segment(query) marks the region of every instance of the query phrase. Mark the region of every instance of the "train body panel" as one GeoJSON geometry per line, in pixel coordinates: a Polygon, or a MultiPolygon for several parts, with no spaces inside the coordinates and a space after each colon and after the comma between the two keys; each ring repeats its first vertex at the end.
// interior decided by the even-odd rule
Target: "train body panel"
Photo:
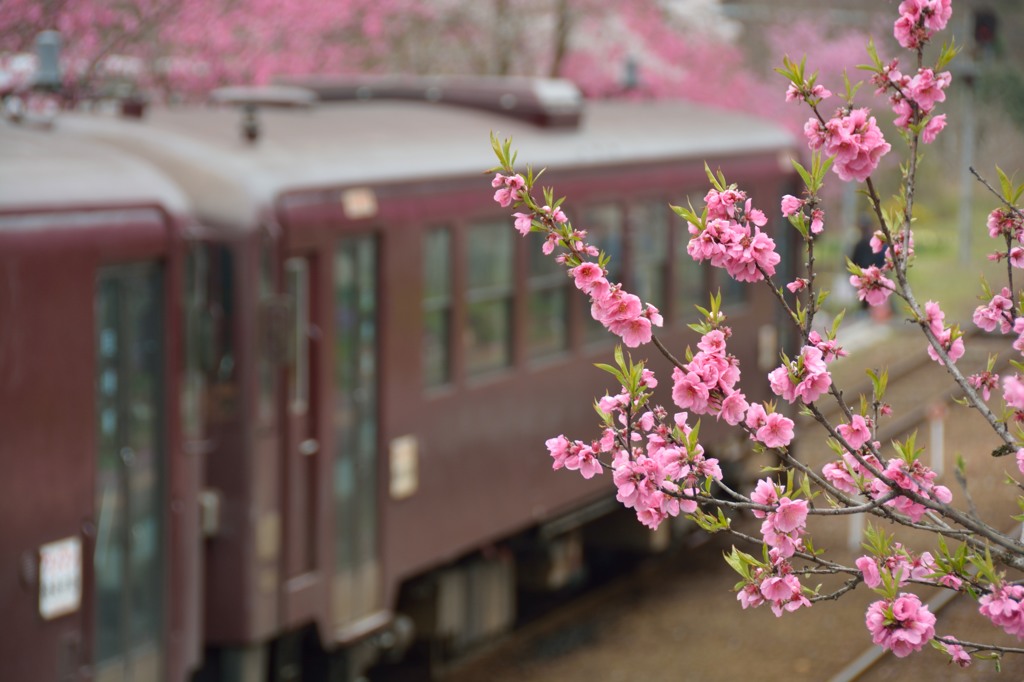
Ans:
{"type": "MultiPolygon", "coordinates": [[[[523,545],[573,556],[581,527],[614,505],[610,482],[551,470],[544,439],[598,435],[591,400],[617,388],[592,364],[607,361],[616,340],[589,320],[589,309],[560,268],[541,256],[538,236],[517,237],[507,211],[495,205],[482,170],[493,163],[487,142],[490,131],[512,136],[522,159],[550,170],[544,179],[566,197],[570,217],[614,257],[612,277],[660,307],[667,320],[660,338],[679,350],[697,338],[685,325],[710,291],[723,286],[744,368],[758,368],[776,322],[766,292],[744,293],[684,256],[688,233],[667,204],[700,200],[706,188],[705,160],[745,188],[766,210],[792,178],[780,159],[793,142],[784,130],[753,118],[677,102],[589,102],[578,126],[549,129],[491,114],[428,103],[370,102],[322,103],[298,111],[261,108],[253,119],[225,109],[155,110],[142,122],[81,113],[60,117],[53,134],[110,147],[174,181],[182,195],[164,199],[172,217],[189,207],[188,256],[168,254],[178,246],[154,245],[149,257],[173,265],[184,299],[162,299],[177,315],[168,345],[180,344],[178,365],[167,364],[167,391],[177,391],[182,411],[166,410],[168,458],[187,462],[168,470],[191,525],[174,524],[174,541],[196,541],[170,569],[192,603],[176,606],[178,622],[195,625],[182,635],[207,647],[198,680],[346,679],[365,669],[381,649],[402,638],[407,615],[422,632],[456,651],[507,627],[515,612],[508,598],[523,545]],[[249,142],[239,134],[242,123],[258,127],[249,142]]],[[[138,227],[114,232],[113,249],[147,241],[138,227]]],[[[81,412],[74,440],[96,441],[91,413],[81,412]]],[[[704,424],[708,447],[726,447],[724,429],[704,424]]],[[[92,313],[91,293],[82,289],[76,319],[83,324],[92,313]]],[[[168,682],[183,680],[195,655],[167,673],[168,682]]],[[[78,391],[91,391],[92,374],[77,366],[78,391]]],[[[31,263],[14,252],[0,256],[10,269],[31,263]]],[[[93,505],[92,484],[81,484],[78,505],[93,505]]],[[[652,357],[665,389],[671,367],[652,357]]],[[[40,401],[56,386],[39,384],[40,401]]]]}
{"type": "Polygon", "coordinates": [[[0,486],[0,559],[5,565],[0,595],[6,623],[0,636],[0,675],[6,679],[46,680],[113,679],[132,667],[180,678],[198,663],[198,552],[194,506],[199,469],[182,451],[179,346],[182,232],[186,200],[180,191],[151,167],[102,147],[50,132],[20,130],[0,123],[0,326],[0,460],[7,472],[0,486]]]}

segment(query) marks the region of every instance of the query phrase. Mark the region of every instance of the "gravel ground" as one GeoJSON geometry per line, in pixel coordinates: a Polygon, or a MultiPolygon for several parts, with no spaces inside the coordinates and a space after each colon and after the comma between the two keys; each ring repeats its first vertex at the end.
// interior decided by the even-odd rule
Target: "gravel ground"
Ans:
{"type": "MultiPolygon", "coordinates": [[[[719,537],[696,550],[679,550],[666,561],[644,566],[631,584],[618,586],[597,603],[573,608],[553,621],[537,627],[452,676],[449,682],[558,682],[707,681],[774,681],[805,682],[830,680],[872,645],[862,620],[866,606],[877,597],[864,587],[836,602],[826,602],[777,618],[765,608],[743,612],[731,589],[737,579],[720,558],[730,541],[719,537]]],[[[996,441],[985,423],[971,412],[956,408],[946,421],[944,442],[947,472],[943,479],[959,502],[964,496],[948,471],[956,453],[965,455],[971,491],[985,518],[998,527],[1010,526],[1009,514],[1016,513],[1015,495],[1003,482],[1006,473],[1017,470],[1011,458],[994,459],[988,456],[996,441]]],[[[965,671],[948,664],[946,657],[930,649],[903,660],[887,656],[858,680],[1024,680],[1024,656],[1007,658],[999,675],[990,663],[978,662],[965,671]]],[[[1017,645],[1016,640],[993,630],[969,600],[956,600],[939,615],[938,634],[954,634],[964,639],[1017,645]]],[[[864,356],[883,364],[906,356],[909,348],[920,348],[920,342],[900,329],[854,361],[862,368],[864,356]]],[[[845,549],[848,527],[844,523],[812,526],[816,546],[839,547],[828,556],[850,562],[857,555],[845,549]]],[[[914,395],[935,395],[930,380],[915,379],[914,395]]],[[[917,443],[928,447],[927,429],[922,429],[917,443]]],[[[854,360],[839,370],[839,375],[853,370],[854,360]]],[[[756,533],[756,525],[747,520],[746,525],[756,533]]],[[[805,454],[812,444],[800,443],[805,454]]]]}

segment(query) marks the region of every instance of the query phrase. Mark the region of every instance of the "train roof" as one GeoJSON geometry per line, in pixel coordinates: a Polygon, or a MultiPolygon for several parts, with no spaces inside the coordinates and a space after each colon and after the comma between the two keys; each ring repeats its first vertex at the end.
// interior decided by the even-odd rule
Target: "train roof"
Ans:
{"type": "Polygon", "coordinates": [[[331,187],[375,186],[431,178],[471,177],[496,164],[489,145],[489,133],[512,137],[520,159],[538,168],[571,169],[724,157],[789,150],[794,142],[792,135],[776,123],[745,114],[720,110],[681,101],[588,101],[578,128],[544,128],[508,117],[439,103],[373,100],[321,103],[308,108],[259,110],[260,132],[257,142],[249,144],[240,134],[242,115],[237,109],[225,107],[156,109],[141,122],[87,114],[63,118],[60,126],[102,138],[154,161],[187,191],[201,218],[224,227],[249,228],[286,192],[331,187]]]}
{"type": "Polygon", "coordinates": [[[0,120],[0,213],[150,205],[158,205],[175,214],[184,214],[190,205],[183,192],[161,172],[146,162],[104,145],[54,129],[27,127],[0,120]]]}

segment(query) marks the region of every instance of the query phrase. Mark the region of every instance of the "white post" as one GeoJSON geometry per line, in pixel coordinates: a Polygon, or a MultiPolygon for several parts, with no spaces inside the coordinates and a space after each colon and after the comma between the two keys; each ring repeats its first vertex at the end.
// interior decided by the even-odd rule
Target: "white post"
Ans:
{"type": "Polygon", "coordinates": [[[930,436],[931,468],[940,478],[944,472],[944,425],[947,409],[945,403],[936,403],[929,408],[928,413],[929,432],[930,436]]]}

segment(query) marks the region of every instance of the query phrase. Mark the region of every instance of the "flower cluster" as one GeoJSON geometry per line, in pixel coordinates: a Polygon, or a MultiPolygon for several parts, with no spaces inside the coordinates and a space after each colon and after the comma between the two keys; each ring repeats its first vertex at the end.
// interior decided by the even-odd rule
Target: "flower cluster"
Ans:
{"type": "Polygon", "coordinates": [[[875,601],[868,607],[865,622],[875,644],[891,651],[898,657],[902,658],[923,648],[935,635],[934,627],[936,618],[915,594],[902,593],[894,599],[875,601]]]}
{"type": "Polygon", "coordinates": [[[891,106],[896,118],[894,122],[897,128],[908,132],[912,126],[925,122],[921,132],[921,141],[929,145],[946,126],[947,118],[945,114],[931,116],[936,104],[945,100],[945,89],[949,87],[952,79],[950,72],[946,71],[937,73],[932,69],[921,67],[914,76],[905,75],[898,70],[898,60],[894,59],[873,76],[872,82],[878,86],[877,93],[882,94],[888,93],[891,106]]]}
{"type": "Polygon", "coordinates": [[[494,196],[494,200],[502,207],[508,207],[514,202],[520,200],[520,194],[525,186],[525,180],[520,174],[514,174],[504,175],[497,172],[491,183],[492,187],[496,189],[494,196]]]}
{"type": "Polygon", "coordinates": [[[851,285],[856,289],[859,300],[865,301],[871,306],[877,306],[885,303],[895,288],[894,284],[883,272],[878,266],[870,266],[860,270],[860,274],[851,275],[849,280],[851,285]]]}
{"type": "MultiPolygon", "coordinates": [[[[840,460],[823,465],[822,472],[826,479],[837,489],[850,495],[862,494],[868,490],[868,482],[874,478],[870,470],[849,452],[843,453],[840,460]]],[[[880,463],[874,455],[862,453],[862,457],[868,465],[878,470],[883,469],[880,463]]],[[[880,444],[875,441],[876,447],[880,444]]]]}
{"type": "Polygon", "coordinates": [[[674,438],[671,432],[658,415],[652,412],[642,416],[639,423],[647,438],[646,447],[618,448],[612,459],[613,479],[617,489],[617,500],[627,507],[634,509],[640,522],[655,530],[664,519],[683,513],[694,513],[697,509],[697,502],[693,499],[706,479],[721,481],[722,473],[717,459],[705,456],[703,448],[699,444],[687,442],[692,430],[686,422],[687,416],[684,412],[674,415],[675,427],[682,438],[674,438]]]}
{"type": "Polygon", "coordinates": [[[554,462],[552,468],[556,470],[563,468],[572,471],[578,470],[585,479],[589,479],[594,476],[602,473],[602,465],[595,452],[593,444],[588,445],[578,440],[570,442],[563,434],[555,438],[548,439],[545,443],[554,462]]]}
{"type": "Polygon", "coordinates": [[[622,285],[607,281],[606,271],[600,264],[584,258],[599,256],[599,250],[593,245],[586,242],[586,231],[573,230],[566,215],[559,206],[542,205],[538,207],[530,203],[525,195],[530,191],[525,179],[519,174],[505,174],[498,172],[492,180],[492,187],[496,188],[494,199],[501,207],[524,203],[535,208],[530,212],[517,212],[513,214],[516,229],[523,237],[538,227],[546,234],[541,249],[545,255],[552,255],[559,244],[568,250],[555,258],[558,263],[570,265],[568,272],[573,278],[575,286],[590,296],[592,316],[610,331],[620,337],[626,346],[634,348],[652,341],[653,327],[663,326],[663,317],[653,305],[643,303],[638,297],[623,290],[622,285]]]}
{"type": "Polygon", "coordinates": [[[962,668],[968,668],[971,664],[971,657],[961,644],[952,644],[942,643],[942,647],[950,657],[950,662],[956,664],[962,668]]]}
{"type": "Polygon", "coordinates": [[[798,551],[804,550],[802,538],[806,532],[806,521],[808,514],[808,504],[806,500],[799,499],[795,500],[783,494],[775,483],[769,479],[761,479],[750,496],[751,501],[762,505],[775,507],[770,511],[753,510],[754,515],[763,520],[760,530],[766,545],[770,548],[769,553],[773,561],[790,558],[798,551]]]}
{"type": "Polygon", "coordinates": [[[827,368],[822,351],[815,345],[806,345],[801,350],[799,357],[794,362],[784,358],[784,364],[770,372],[768,376],[772,391],[791,404],[799,399],[808,404],[812,403],[828,390],[833,382],[827,368]]]}
{"type": "Polygon", "coordinates": [[[794,436],[794,422],[780,413],[775,412],[771,406],[766,407],[759,403],[753,403],[748,408],[744,424],[751,434],[751,438],[769,448],[787,447],[791,442],[794,436]]]}
{"type": "Polygon", "coordinates": [[[995,625],[1020,639],[1024,639],[1024,594],[1024,586],[1009,584],[1005,584],[994,588],[990,593],[983,596],[979,599],[979,611],[995,625]]]}
{"type": "MultiPolygon", "coordinates": [[[[955,362],[964,355],[965,349],[961,332],[957,327],[944,326],[944,314],[937,302],[929,301],[925,305],[926,323],[951,361],[955,362]]],[[[941,358],[933,347],[930,345],[926,348],[930,358],[936,362],[941,363],[941,358]]]]}
{"type": "Polygon", "coordinates": [[[880,160],[891,148],[879,128],[875,119],[866,108],[855,108],[850,110],[840,109],[834,117],[823,123],[816,117],[810,118],[804,126],[804,133],[812,150],[822,149],[826,154],[834,159],[833,170],[844,181],[856,180],[862,182],[868,178],[877,166],[880,160]]]}
{"type": "Polygon", "coordinates": [[[743,191],[731,187],[723,190],[711,189],[705,197],[707,210],[706,221],[701,224],[689,223],[689,231],[692,236],[687,247],[688,254],[698,262],[709,261],[712,266],[725,269],[731,277],[742,282],[755,282],[774,275],[776,265],[781,261],[781,257],[775,250],[775,242],[760,229],[768,222],[763,212],[751,207],[751,201],[743,191]]]}
{"type": "Polygon", "coordinates": [[[638,297],[623,290],[620,284],[610,284],[602,275],[591,281],[587,281],[587,274],[580,278],[578,269],[594,263],[585,263],[570,271],[578,287],[591,296],[591,316],[612,332],[621,337],[626,346],[634,348],[651,341],[653,333],[652,326],[662,326],[663,319],[657,308],[649,304],[645,305],[638,297]]]}
{"type": "MultiPolygon", "coordinates": [[[[926,581],[937,572],[937,567],[930,552],[925,552],[916,557],[899,543],[895,543],[891,554],[881,558],[865,555],[857,559],[855,563],[861,573],[866,585],[873,589],[878,588],[883,584],[882,575],[884,571],[899,587],[903,587],[910,581],[926,581]]],[[[944,576],[947,580],[943,583],[955,588],[962,583],[956,576],[944,576]]]]}
{"type": "Polygon", "coordinates": [[[809,226],[810,233],[815,235],[821,233],[824,228],[824,211],[816,206],[817,202],[803,199],[788,194],[783,196],[780,206],[781,213],[784,217],[789,218],[795,216],[800,212],[804,212],[806,216],[810,219],[809,226]]]}
{"type": "Polygon", "coordinates": [[[993,332],[998,325],[1001,334],[1008,334],[1014,327],[1012,295],[1008,287],[1003,287],[1000,293],[993,296],[989,303],[977,306],[973,314],[972,319],[975,325],[987,332],[993,332]]]}
{"type": "Polygon", "coordinates": [[[935,33],[944,29],[952,13],[951,0],[903,0],[899,6],[900,16],[894,24],[894,36],[902,47],[915,50],[919,48],[932,37],[935,33]]]}
{"type": "Polygon", "coordinates": [[[770,478],[759,480],[749,499],[756,504],[769,508],[765,510],[755,508],[751,511],[755,517],[762,519],[761,531],[764,542],[769,549],[767,563],[750,561],[753,571],[743,573],[747,579],[737,596],[743,609],[754,608],[768,602],[777,618],[785,612],[812,605],[806,596],[789,560],[796,552],[804,549],[802,537],[805,533],[808,508],[807,500],[793,499],[770,478]]]}
{"type": "Polygon", "coordinates": [[[1024,235],[1024,221],[1019,212],[1010,210],[1005,208],[997,208],[990,213],[987,219],[986,226],[990,237],[994,239],[997,238],[1020,241],[1024,235]]]}
{"type": "Polygon", "coordinates": [[[689,410],[696,414],[710,414],[734,426],[742,422],[748,409],[748,404],[743,393],[735,387],[741,376],[737,357],[727,352],[726,342],[731,334],[730,327],[721,326],[704,334],[697,345],[699,350],[681,370],[678,366],[673,369],[672,400],[680,409],[689,410]]]}
{"type": "Polygon", "coordinates": [[[745,583],[736,596],[743,609],[754,608],[768,602],[774,614],[779,618],[785,612],[791,612],[803,607],[810,607],[812,603],[803,592],[803,589],[789,562],[783,558],[772,563],[768,568],[760,567],[755,568],[750,582],[745,583]]]}
{"type": "Polygon", "coordinates": [[[665,408],[645,409],[650,393],[658,384],[652,372],[643,368],[637,393],[632,394],[624,388],[618,395],[602,397],[597,406],[607,425],[599,439],[588,444],[578,441],[569,441],[563,434],[545,442],[553,461],[553,469],[579,470],[586,479],[602,472],[601,455],[609,460],[618,501],[628,508],[634,509],[640,522],[653,529],[668,517],[695,512],[697,507],[696,497],[707,480],[721,481],[722,472],[717,459],[705,456],[704,448],[697,442],[685,412],[674,413],[670,426],[665,408]]]}
{"type": "MultiPolygon", "coordinates": [[[[916,459],[909,463],[901,458],[891,458],[882,472],[883,477],[875,478],[871,481],[868,493],[872,499],[879,499],[886,496],[893,490],[903,490],[913,492],[925,499],[933,499],[947,505],[952,499],[952,493],[946,486],[934,484],[937,473],[916,459]]],[[[924,515],[928,508],[907,496],[899,495],[888,501],[885,504],[906,515],[915,523],[924,515]]]]}
{"type": "MultiPolygon", "coordinates": [[[[912,492],[921,497],[947,504],[952,501],[952,492],[945,486],[935,484],[936,473],[916,459],[909,462],[902,458],[890,458],[884,468],[874,455],[864,452],[858,453],[860,458],[847,451],[839,460],[825,464],[822,469],[823,476],[837,489],[848,494],[864,494],[875,500],[888,498],[884,504],[907,516],[914,522],[918,522],[928,509],[923,504],[903,495],[893,494],[902,490],[912,492]],[[882,473],[880,478],[872,473],[871,468],[882,473]]],[[[851,424],[845,432],[839,427],[840,434],[855,449],[863,444],[861,429],[857,428],[851,424]],[[846,433],[852,433],[856,436],[852,441],[846,433]]],[[[853,422],[864,418],[854,415],[853,422]]]]}

